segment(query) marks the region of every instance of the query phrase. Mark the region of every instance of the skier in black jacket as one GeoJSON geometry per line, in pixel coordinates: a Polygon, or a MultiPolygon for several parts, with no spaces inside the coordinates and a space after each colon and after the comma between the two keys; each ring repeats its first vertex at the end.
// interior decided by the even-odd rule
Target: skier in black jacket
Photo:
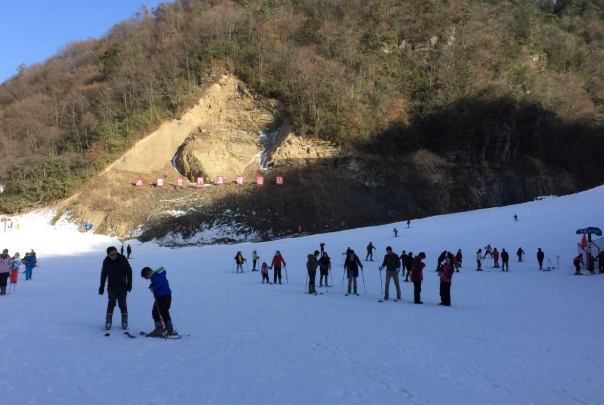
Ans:
{"type": "Polygon", "coordinates": [[[518,262],[522,262],[522,256],[523,256],[525,252],[521,249],[523,248],[519,248],[517,252],[518,260],[518,262]]]}
{"type": "Polygon", "coordinates": [[[544,258],[544,252],[540,249],[542,248],[538,248],[537,257],[539,264],[539,270],[542,270],[542,266],[544,258]]]}
{"type": "Polygon", "coordinates": [[[502,267],[502,271],[509,271],[509,253],[504,249],[503,248],[501,253],[502,267]]]}
{"type": "Polygon", "coordinates": [[[126,257],[118,253],[116,248],[112,246],[107,249],[107,256],[103,262],[100,283],[99,294],[103,296],[106,281],[107,281],[108,303],[105,326],[107,330],[111,329],[113,313],[117,301],[122,314],[122,327],[124,330],[128,328],[128,317],[126,299],[127,295],[132,289],[132,270],[126,257]]]}
{"type": "Polygon", "coordinates": [[[462,267],[462,263],[463,257],[461,249],[458,249],[458,251],[455,257],[456,261],[456,271],[459,272],[459,268],[462,267]]]}

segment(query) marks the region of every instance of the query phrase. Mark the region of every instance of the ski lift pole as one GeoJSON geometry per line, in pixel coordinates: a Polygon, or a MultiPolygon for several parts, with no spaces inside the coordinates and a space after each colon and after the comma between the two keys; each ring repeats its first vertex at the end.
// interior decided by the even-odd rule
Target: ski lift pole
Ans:
{"type": "Polygon", "coordinates": [[[333,280],[332,271],[330,267],[331,267],[330,265],[328,269],[331,280],[331,286],[333,286],[333,280]]]}
{"type": "Polygon", "coordinates": [[[384,294],[383,287],[382,276],[382,272],[380,269],[379,273],[380,275],[380,279],[381,291],[382,295],[384,294]]]}
{"type": "Polygon", "coordinates": [[[341,292],[343,292],[343,288],[344,278],[346,271],[346,267],[344,266],[343,278],[342,279],[341,292]]]}
{"type": "Polygon", "coordinates": [[[289,284],[287,269],[287,267],[284,263],[284,269],[285,271],[287,284],[289,284]]]}

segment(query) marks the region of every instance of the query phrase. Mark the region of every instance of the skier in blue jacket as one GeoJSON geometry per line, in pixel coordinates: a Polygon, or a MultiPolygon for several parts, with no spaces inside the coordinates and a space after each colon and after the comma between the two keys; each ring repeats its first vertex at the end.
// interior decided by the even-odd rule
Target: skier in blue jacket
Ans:
{"type": "Polygon", "coordinates": [[[169,311],[171,304],[171,290],[166,275],[166,271],[163,267],[153,270],[148,267],[144,267],[141,272],[141,276],[146,279],[150,279],[152,283],[148,286],[153,292],[155,300],[153,307],[152,314],[155,324],[155,330],[145,336],[152,337],[163,337],[171,335],[176,335],[173,326],[169,311]]]}
{"type": "Polygon", "coordinates": [[[31,255],[26,255],[26,256],[23,261],[24,265],[25,263],[25,268],[26,280],[31,280],[32,278],[33,268],[35,267],[36,257],[30,254],[31,255]]]}

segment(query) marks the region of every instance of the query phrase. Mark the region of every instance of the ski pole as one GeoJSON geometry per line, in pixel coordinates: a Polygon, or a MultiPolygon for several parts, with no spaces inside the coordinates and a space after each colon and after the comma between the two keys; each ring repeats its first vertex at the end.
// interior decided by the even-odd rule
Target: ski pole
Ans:
{"type": "Polygon", "coordinates": [[[366,296],[366,290],[364,278],[364,272],[362,267],[361,269],[362,277],[363,280],[364,292],[366,296]]]}
{"type": "Polygon", "coordinates": [[[346,271],[346,267],[344,267],[344,269],[342,281],[341,292],[343,292],[343,286],[344,278],[346,271]]]}
{"type": "Polygon", "coordinates": [[[249,272],[249,267],[247,261],[245,261],[247,271],[249,272]]]}
{"type": "Polygon", "coordinates": [[[384,293],[383,289],[382,276],[382,272],[380,269],[379,274],[380,274],[380,278],[381,292],[383,296],[384,293]]]}
{"type": "Polygon", "coordinates": [[[284,265],[284,269],[285,271],[287,284],[289,284],[287,269],[286,265],[284,265]]]}
{"type": "Polygon", "coordinates": [[[328,268],[329,273],[331,280],[331,286],[333,286],[333,280],[331,268],[328,268]]]}

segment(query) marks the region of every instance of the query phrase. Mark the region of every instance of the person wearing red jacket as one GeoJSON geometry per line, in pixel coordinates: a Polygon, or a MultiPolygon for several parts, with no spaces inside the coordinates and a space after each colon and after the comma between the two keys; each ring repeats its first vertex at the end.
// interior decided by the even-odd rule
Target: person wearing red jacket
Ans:
{"type": "Polygon", "coordinates": [[[446,257],[446,263],[437,271],[440,276],[440,291],[441,303],[438,305],[445,306],[451,306],[451,300],[450,293],[452,277],[454,272],[455,268],[454,264],[450,257],[446,257]]]}
{"type": "Polygon", "coordinates": [[[585,263],[583,261],[583,256],[581,252],[573,261],[573,263],[576,269],[576,271],[575,275],[582,275],[580,265],[585,263]]]}
{"type": "Polygon", "coordinates": [[[426,265],[421,261],[427,257],[424,252],[420,252],[414,259],[411,265],[411,280],[414,285],[414,304],[424,304],[421,300],[421,285],[423,278],[423,269],[426,265]]]}
{"type": "Polygon", "coordinates": [[[492,252],[492,256],[494,260],[494,268],[498,268],[500,267],[499,262],[499,256],[500,254],[496,247],[495,249],[494,247],[494,251],[492,252]]]}
{"type": "Polygon", "coordinates": [[[282,284],[281,279],[282,281],[281,268],[282,270],[282,265],[286,265],[286,263],[284,259],[281,255],[279,251],[277,251],[272,261],[270,268],[273,269],[274,266],[274,284],[277,284],[277,279],[279,280],[279,284],[282,284]]]}

